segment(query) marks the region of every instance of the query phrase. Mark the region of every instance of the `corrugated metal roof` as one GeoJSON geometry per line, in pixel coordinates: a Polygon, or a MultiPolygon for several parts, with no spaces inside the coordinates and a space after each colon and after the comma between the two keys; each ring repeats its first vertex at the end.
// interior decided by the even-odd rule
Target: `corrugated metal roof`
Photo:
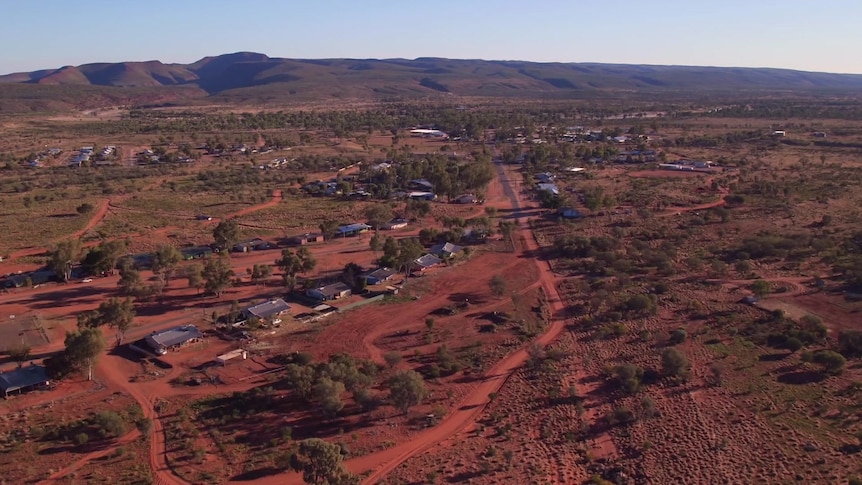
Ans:
{"type": "Polygon", "coordinates": [[[0,389],[5,393],[13,392],[18,390],[37,385],[46,383],[49,381],[47,373],[44,367],[32,364],[30,366],[22,367],[9,372],[0,374],[0,389]]]}

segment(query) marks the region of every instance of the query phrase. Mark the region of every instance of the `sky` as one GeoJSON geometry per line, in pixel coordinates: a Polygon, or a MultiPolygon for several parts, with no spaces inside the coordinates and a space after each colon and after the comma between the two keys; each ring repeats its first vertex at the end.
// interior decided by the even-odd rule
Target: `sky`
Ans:
{"type": "Polygon", "coordinates": [[[276,58],[399,58],[436,57],[470,59],[783,68],[812,71],[862,74],[862,31],[857,24],[862,15],[861,0],[721,0],[616,0],[612,2],[575,0],[439,0],[431,1],[387,0],[0,0],[4,28],[0,30],[0,74],[98,62],[159,60],[163,62],[190,63],[203,57],[242,51],[260,52],[276,58]]]}

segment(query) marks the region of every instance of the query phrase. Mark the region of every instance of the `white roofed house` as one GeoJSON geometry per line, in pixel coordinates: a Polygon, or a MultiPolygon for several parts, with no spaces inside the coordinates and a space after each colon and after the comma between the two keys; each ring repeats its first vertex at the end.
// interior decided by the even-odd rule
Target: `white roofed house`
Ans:
{"type": "Polygon", "coordinates": [[[277,298],[251,306],[243,310],[243,316],[246,320],[254,318],[263,323],[272,324],[276,324],[280,323],[280,317],[290,311],[291,307],[281,298],[277,298]]]}
{"type": "Polygon", "coordinates": [[[422,272],[440,264],[444,261],[436,256],[432,254],[426,254],[421,256],[413,261],[412,264],[411,272],[422,272]]]}
{"type": "Polygon", "coordinates": [[[431,247],[429,251],[431,254],[436,256],[442,259],[446,259],[454,257],[462,253],[463,251],[463,247],[449,242],[438,244],[431,247]]]}
{"type": "Polygon", "coordinates": [[[351,288],[343,282],[339,282],[323,286],[316,288],[306,290],[306,295],[321,301],[325,301],[334,300],[345,297],[350,296],[352,292],[351,288]]]}

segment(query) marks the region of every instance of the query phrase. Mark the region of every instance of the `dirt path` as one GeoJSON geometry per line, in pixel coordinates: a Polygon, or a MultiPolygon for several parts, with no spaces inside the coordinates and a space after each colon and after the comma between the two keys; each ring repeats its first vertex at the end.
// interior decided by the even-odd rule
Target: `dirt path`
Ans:
{"type": "Polygon", "coordinates": [[[268,208],[273,207],[282,201],[282,190],[274,190],[272,198],[268,201],[262,204],[254,205],[233,213],[226,215],[223,219],[228,219],[237,217],[245,215],[261,210],[268,208]]]}
{"type": "Polygon", "coordinates": [[[42,484],[48,484],[53,483],[80,469],[91,461],[107,456],[115,451],[118,447],[130,442],[140,437],[141,433],[136,429],[127,433],[118,439],[110,446],[90,453],[84,456],[60,470],[54,473],[46,479],[38,483],[42,484]]]}
{"type": "MultiPolygon", "coordinates": [[[[526,345],[501,360],[487,371],[484,378],[439,425],[419,435],[410,441],[381,452],[347,461],[347,467],[351,472],[358,473],[373,470],[363,483],[370,485],[378,482],[402,463],[473,425],[490,402],[489,395],[498,392],[510,376],[521,367],[528,357],[526,345]]],[[[564,314],[565,306],[557,291],[556,279],[549,265],[534,259],[540,270],[540,279],[536,284],[541,286],[547,296],[552,315],[556,316],[550,323],[546,331],[533,342],[541,346],[546,346],[555,340],[565,328],[564,314]]],[[[514,237],[521,242],[520,255],[535,253],[539,248],[529,229],[527,222],[522,220],[514,237]]],[[[514,217],[518,217],[523,211],[511,175],[505,177],[503,166],[497,163],[499,179],[506,179],[505,191],[510,199],[514,217]]],[[[614,447],[608,438],[602,444],[602,448],[614,447]]]]}
{"type": "MultiPolygon", "coordinates": [[[[85,227],[68,236],[57,238],[52,242],[57,242],[61,240],[72,238],[79,238],[91,230],[103,220],[107,215],[110,202],[110,199],[101,199],[95,211],[85,226],[85,227]]],[[[9,259],[13,261],[22,257],[35,256],[47,252],[49,248],[39,247],[33,247],[20,250],[10,254],[9,259]]]]}

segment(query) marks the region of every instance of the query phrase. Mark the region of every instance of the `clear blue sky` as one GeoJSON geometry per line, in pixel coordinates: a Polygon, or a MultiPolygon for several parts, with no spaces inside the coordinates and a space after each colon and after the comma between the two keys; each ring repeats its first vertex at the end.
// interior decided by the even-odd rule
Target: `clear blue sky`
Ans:
{"type": "Polygon", "coordinates": [[[833,72],[862,73],[862,31],[857,24],[862,17],[862,0],[724,0],[707,2],[700,0],[616,0],[612,2],[573,0],[432,0],[51,0],[0,0],[3,27],[0,31],[0,74],[97,62],[156,60],[189,63],[205,56],[241,51],[256,51],[275,57],[312,58],[343,57],[357,58],[436,57],[546,61],[770,67],[833,72]]]}

